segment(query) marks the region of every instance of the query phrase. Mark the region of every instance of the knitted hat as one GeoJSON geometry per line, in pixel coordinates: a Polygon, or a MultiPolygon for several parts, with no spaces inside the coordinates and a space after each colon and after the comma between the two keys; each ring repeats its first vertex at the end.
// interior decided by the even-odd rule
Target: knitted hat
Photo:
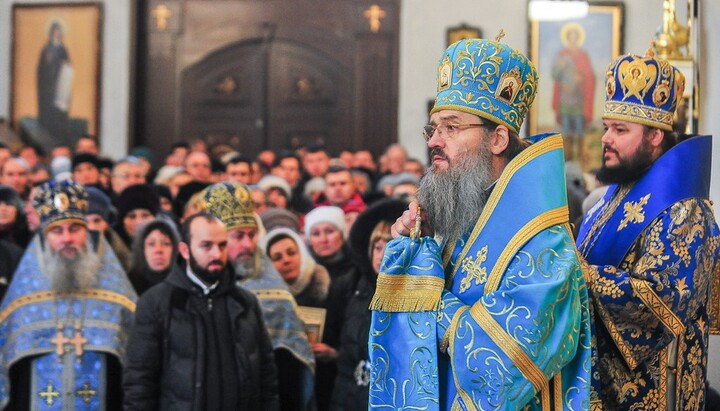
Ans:
{"type": "Polygon", "coordinates": [[[91,163],[94,167],[98,168],[98,158],[94,154],[88,153],[80,153],[73,156],[71,163],[71,169],[74,171],[77,166],[83,163],[91,163]]]}
{"type": "Polygon", "coordinates": [[[431,114],[443,110],[455,110],[472,114],[506,126],[514,132],[518,132],[533,101],[537,90],[538,76],[535,68],[529,59],[518,51],[500,42],[502,32],[496,41],[484,39],[463,39],[449,46],[442,55],[439,62],[436,99],[431,114]]]}
{"type": "Polygon", "coordinates": [[[54,158],[51,162],[51,167],[52,173],[54,178],[60,174],[72,171],[72,163],[70,158],[63,156],[59,156],[54,158]]]}
{"type": "Polygon", "coordinates": [[[61,182],[51,181],[44,184],[38,188],[33,198],[33,206],[37,211],[40,217],[43,234],[56,225],[68,222],[76,222],[85,226],[86,224],[85,217],[88,206],[88,195],[82,185],[72,180],[59,181],[61,182]]]}
{"type": "Polygon", "coordinates": [[[87,215],[91,215],[96,214],[101,216],[106,222],[110,223],[113,210],[113,207],[110,198],[98,188],[90,186],[85,188],[88,195],[88,206],[87,215]]]}
{"type": "Polygon", "coordinates": [[[23,210],[23,202],[20,196],[17,191],[8,185],[0,184],[0,203],[5,203],[12,206],[18,210],[23,210]]]}
{"type": "Polygon", "coordinates": [[[292,195],[291,188],[288,182],[280,177],[275,176],[271,175],[266,175],[258,181],[257,185],[264,191],[267,193],[271,188],[277,188],[283,191],[283,192],[289,201],[292,195]]]}
{"type": "Polygon", "coordinates": [[[319,223],[326,222],[334,225],[343,233],[343,238],[347,238],[347,233],[345,219],[345,213],[339,207],[333,206],[323,206],[314,209],[305,216],[304,225],[305,236],[309,238],[313,226],[319,223]]]}
{"type": "Polygon", "coordinates": [[[158,196],[153,188],[146,184],[135,184],[137,185],[132,185],[123,190],[117,202],[118,216],[121,222],[130,211],[138,209],[146,209],[153,215],[157,215],[160,208],[160,201],[158,196]]]}
{"type": "Polygon", "coordinates": [[[299,218],[292,212],[286,209],[274,207],[276,208],[269,208],[263,212],[260,216],[264,226],[269,231],[279,227],[287,227],[298,233],[299,229],[299,218]]]}

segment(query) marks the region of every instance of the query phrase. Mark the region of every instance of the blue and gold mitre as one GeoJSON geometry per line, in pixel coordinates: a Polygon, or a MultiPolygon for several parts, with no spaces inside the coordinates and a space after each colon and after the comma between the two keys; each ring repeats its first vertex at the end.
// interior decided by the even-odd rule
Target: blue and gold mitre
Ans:
{"type": "Polygon", "coordinates": [[[214,184],[204,189],[200,196],[201,207],[222,221],[226,226],[227,230],[239,228],[257,228],[257,223],[254,213],[254,206],[249,189],[244,185],[226,181],[214,184]]]}
{"type": "Polygon", "coordinates": [[[685,77],[680,71],[665,60],[654,58],[653,50],[648,50],[645,57],[634,55],[626,55],[620,57],[608,66],[606,85],[606,100],[603,118],[629,121],[672,132],[672,127],[678,96],[682,96],[685,88],[685,77]]]}
{"type": "Polygon", "coordinates": [[[44,233],[56,225],[68,222],[75,222],[86,225],[85,218],[88,206],[88,195],[82,185],[72,180],[64,180],[62,181],[51,181],[40,186],[33,197],[33,206],[39,214],[44,233]]]}
{"type": "Polygon", "coordinates": [[[500,42],[500,35],[496,41],[484,39],[465,39],[452,44],[442,55],[439,62],[437,95],[431,114],[441,110],[456,110],[473,114],[506,126],[517,133],[520,128],[536,94],[538,81],[537,71],[529,59],[518,51],[500,42]]]}

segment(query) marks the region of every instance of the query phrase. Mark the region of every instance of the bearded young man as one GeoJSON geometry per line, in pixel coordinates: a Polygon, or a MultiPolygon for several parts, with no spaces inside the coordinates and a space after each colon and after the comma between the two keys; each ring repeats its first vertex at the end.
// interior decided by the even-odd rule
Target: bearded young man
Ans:
{"type": "Polygon", "coordinates": [[[614,184],[587,214],[581,226],[577,243],[580,252],[590,265],[585,270],[594,313],[593,320],[594,342],[591,405],[593,409],[616,410],[636,409],[671,410],[704,410],[709,325],[709,308],[712,273],[718,269],[719,233],[709,198],[711,155],[711,136],[696,136],[677,143],[672,127],[677,98],[683,94],[685,76],[667,62],[649,55],[644,57],[633,55],[622,56],[610,64],[606,81],[606,102],[604,111],[603,162],[599,177],[614,184]],[[630,74],[635,71],[642,74],[636,81],[630,74]]]}
{"type": "Polygon", "coordinates": [[[260,237],[259,217],[255,215],[252,197],[247,186],[229,182],[221,182],[208,187],[201,194],[201,208],[220,219],[226,225],[228,232],[228,255],[229,263],[234,271],[234,280],[236,286],[254,293],[260,301],[263,317],[275,351],[275,358],[279,371],[280,402],[282,410],[305,409],[312,396],[313,388],[313,372],[315,368],[315,359],[303,325],[296,310],[297,305],[287,285],[258,244],[260,237]]]}
{"type": "MultiPolygon", "coordinates": [[[[438,95],[424,134],[431,153],[432,164],[421,183],[417,197],[423,209],[424,232],[442,239],[438,252],[418,261],[418,266],[443,262],[445,282],[436,312],[422,324],[408,329],[401,321],[387,320],[387,312],[375,311],[371,333],[372,380],[370,384],[370,401],[373,407],[416,407],[424,409],[550,409],[583,409],[587,407],[590,349],[589,316],[586,287],[569,228],[561,135],[540,135],[521,141],[517,133],[535,95],[538,75],[528,58],[498,40],[468,39],[452,44],[441,56],[438,74],[438,95]],[[421,349],[402,352],[391,344],[375,343],[382,334],[389,335],[388,342],[419,340],[421,349]],[[509,99],[504,89],[511,87],[509,99]],[[428,353],[426,347],[439,348],[428,353]]],[[[428,276],[391,276],[384,273],[393,267],[382,267],[374,302],[394,314],[400,311],[412,312],[412,307],[402,307],[418,293],[427,290],[428,276]]],[[[392,227],[394,237],[410,234],[419,206],[414,202],[392,227]]]]}
{"type": "Polygon", "coordinates": [[[135,308],[136,295],[118,261],[104,237],[89,234],[85,220],[89,197],[81,185],[72,181],[49,182],[39,188],[32,199],[41,219],[41,234],[36,236],[24,254],[0,308],[0,409],[22,410],[31,409],[120,410],[122,405],[122,392],[120,388],[121,365],[124,358],[126,338],[135,308]]]}
{"type": "Polygon", "coordinates": [[[264,325],[258,301],[252,294],[234,286],[231,271],[227,269],[227,255],[228,237],[225,225],[213,215],[204,212],[190,216],[183,224],[183,241],[177,246],[186,264],[185,268],[176,267],[164,281],[149,289],[139,300],[136,318],[128,345],[127,365],[124,371],[125,410],[230,411],[245,409],[279,410],[277,376],[270,340],[264,325]]]}

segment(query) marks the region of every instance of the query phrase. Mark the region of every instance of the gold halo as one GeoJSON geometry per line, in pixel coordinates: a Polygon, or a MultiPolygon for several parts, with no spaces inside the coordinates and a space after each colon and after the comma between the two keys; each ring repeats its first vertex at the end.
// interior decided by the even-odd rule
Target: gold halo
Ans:
{"type": "Polygon", "coordinates": [[[570,47],[568,39],[568,32],[571,30],[575,30],[578,34],[577,48],[581,47],[584,43],[586,37],[586,33],[582,25],[578,23],[572,22],[573,23],[568,23],[564,25],[561,29],[560,33],[561,41],[565,47],[570,47]]]}

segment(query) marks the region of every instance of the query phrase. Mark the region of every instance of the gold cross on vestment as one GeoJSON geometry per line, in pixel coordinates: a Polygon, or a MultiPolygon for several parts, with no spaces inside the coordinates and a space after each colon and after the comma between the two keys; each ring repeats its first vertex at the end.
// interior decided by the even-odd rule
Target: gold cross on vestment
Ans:
{"type": "Polygon", "coordinates": [[[45,391],[40,391],[39,395],[45,402],[48,406],[52,406],[54,402],[55,398],[59,397],[60,393],[54,389],[52,382],[48,382],[45,391]]]}
{"type": "Polygon", "coordinates": [[[90,389],[90,385],[87,382],[83,384],[82,390],[77,390],[76,392],[77,396],[82,397],[83,397],[83,401],[85,404],[89,404],[92,396],[98,395],[97,394],[96,390],[90,389]]]}
{"type": "Polygon", "coordinates": [[[380,30],[381,24],[380,19],[385,18],[386,16],[386,12],[380,8],[377,4],[372,4],[364,13],[364,17],[368,18],[371,32],[376,33],[380,30]]]}
{"type": "Polygon", "coordinates": [[[173,15],[172,11],[164,4],[160,4],[152,10],[151,14],[155,18],[156,26],[159,31],[164,31],[167,27],[167,23],[168,19],[173,15]]]}

